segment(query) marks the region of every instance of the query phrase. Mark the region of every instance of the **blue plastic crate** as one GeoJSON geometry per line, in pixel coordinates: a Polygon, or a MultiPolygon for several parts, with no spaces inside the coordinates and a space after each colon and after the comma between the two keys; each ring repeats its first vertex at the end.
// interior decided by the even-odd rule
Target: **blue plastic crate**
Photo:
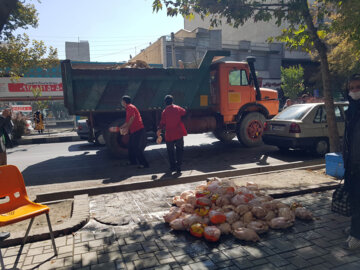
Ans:
{"type": "Polygon", "coordinates": [[[325,155],[326,167],[326,174],[337,178],[341,180],[344,176],[344,166],[342,154],[336,153],[329,153],[325,155]]]}

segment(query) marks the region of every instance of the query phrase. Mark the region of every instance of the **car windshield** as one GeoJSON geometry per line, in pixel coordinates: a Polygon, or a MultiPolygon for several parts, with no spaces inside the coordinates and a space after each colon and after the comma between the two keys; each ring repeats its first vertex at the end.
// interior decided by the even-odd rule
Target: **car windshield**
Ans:
{"type": "Polygon", "coordinates": [[[313,104],[299,104],[297,105],[293,105],[287,108],[274,117],[274,119],[279,120],[298,120],[302,119],[305,114],[313,107],[313,104]]]}

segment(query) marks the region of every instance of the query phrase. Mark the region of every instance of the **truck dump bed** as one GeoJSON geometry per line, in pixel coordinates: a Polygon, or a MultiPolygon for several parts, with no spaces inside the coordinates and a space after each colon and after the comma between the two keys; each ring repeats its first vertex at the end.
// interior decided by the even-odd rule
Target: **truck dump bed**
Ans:
{"type": "Polygon", "coordinates": [[[208,51],[198,69],[166,69],[162,68],[144,69],[125,68],[113,70],[107,69],[77,69],[73,68],[70,60],[65,60],[61,62],[62,77],[64,93],[64,102],[70,114],[81,115],[86,115],[90,112],[113,112],[121,110],[121,97],[124,95],[129,95],[140,111],[153,110],[161,109],[163,106],[163,99],[165,95],[170,94],[174,96],[177,104],[184,107],[192,109],[207,109],[209,105],[206,101],[210,94],[210,67],[213,57],[218,56],[228,56],[231,54],[227,51],[208,51]]]}

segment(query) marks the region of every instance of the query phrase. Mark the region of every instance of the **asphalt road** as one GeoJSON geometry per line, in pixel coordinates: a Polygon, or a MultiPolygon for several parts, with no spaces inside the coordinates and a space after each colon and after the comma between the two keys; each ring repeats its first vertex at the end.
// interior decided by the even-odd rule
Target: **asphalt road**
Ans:
{"type": "MultiPolygon", "coordinates": [[[[26,185],[36,193],[64,190],[68,189],[119,183],[135,178],[139,180],[146,180],[163,177],[169,167],[165,144],[158,145],[154,144],[150,145],[146,148],[145,154],[150,164],[150,168],[142,169],[126,166],[127,159],[115,159],[110,157],[105,147],[97,147],[84,141],[76,142],[29,145],[22,145],[8,150],[8,163],[18,166],[23,174],[26,185]]],[[[235,139],[229,143],[221,143],[209,133],[208,134],[192,135],[185,137],[185,148],[183,166],[183,175],[247,168],[257,166],[279,165],[290,162],[312,160],[313,156],[307,153],[299,151],[294,151],[283,154],[275,147],[265,145],[257,148],[245,148],[235,139]]]]}

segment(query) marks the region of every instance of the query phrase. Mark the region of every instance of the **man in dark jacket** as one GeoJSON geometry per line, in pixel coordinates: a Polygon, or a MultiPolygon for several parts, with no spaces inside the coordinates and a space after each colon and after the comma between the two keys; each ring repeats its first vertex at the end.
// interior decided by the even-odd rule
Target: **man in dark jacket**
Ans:
{"type": "Polygon", "coordinates": [[[0,115],[0,165],[7,165],[6,142],[6,141],[11,136],[9,136],[12,130],[11,111],[10,109],[4,109],[2,113],[2,115],[0,115]]]}
{"type": "Polygon", "coordinates": [[[352,206],[352,212],[350,232],[350,236],[347,240],[349,249],[355,249],[360,248],[360,153],[360,80],[360,73],[352,76],[349,82],[349,90],[348,95],[349,103],[349,107],[346,113],[346,122],[344,138],[344,151],[343,155],[344,159],[345,175],[345,189],[349,192],[352,206]]]}
{"type": "Polygon", "coordinates": [[[183,136],[187,136],[187,132],[181,118],[186,114],[186,110],[179,106],[173,104],[173,98],[171,95],[167,95],[164,100],[166,107],[162,113],[161,119],[157,133],[158,136],[160,136],[162,129],[165,129],[165,138],[167,149],[170,166],[170,171],[172,172],[176,170],[177,173],[181,173],[182,158],[183,154],[184,144],[183,136]],[[175,146],[176,148],[176,157],[175,154],[175,146]]]}

